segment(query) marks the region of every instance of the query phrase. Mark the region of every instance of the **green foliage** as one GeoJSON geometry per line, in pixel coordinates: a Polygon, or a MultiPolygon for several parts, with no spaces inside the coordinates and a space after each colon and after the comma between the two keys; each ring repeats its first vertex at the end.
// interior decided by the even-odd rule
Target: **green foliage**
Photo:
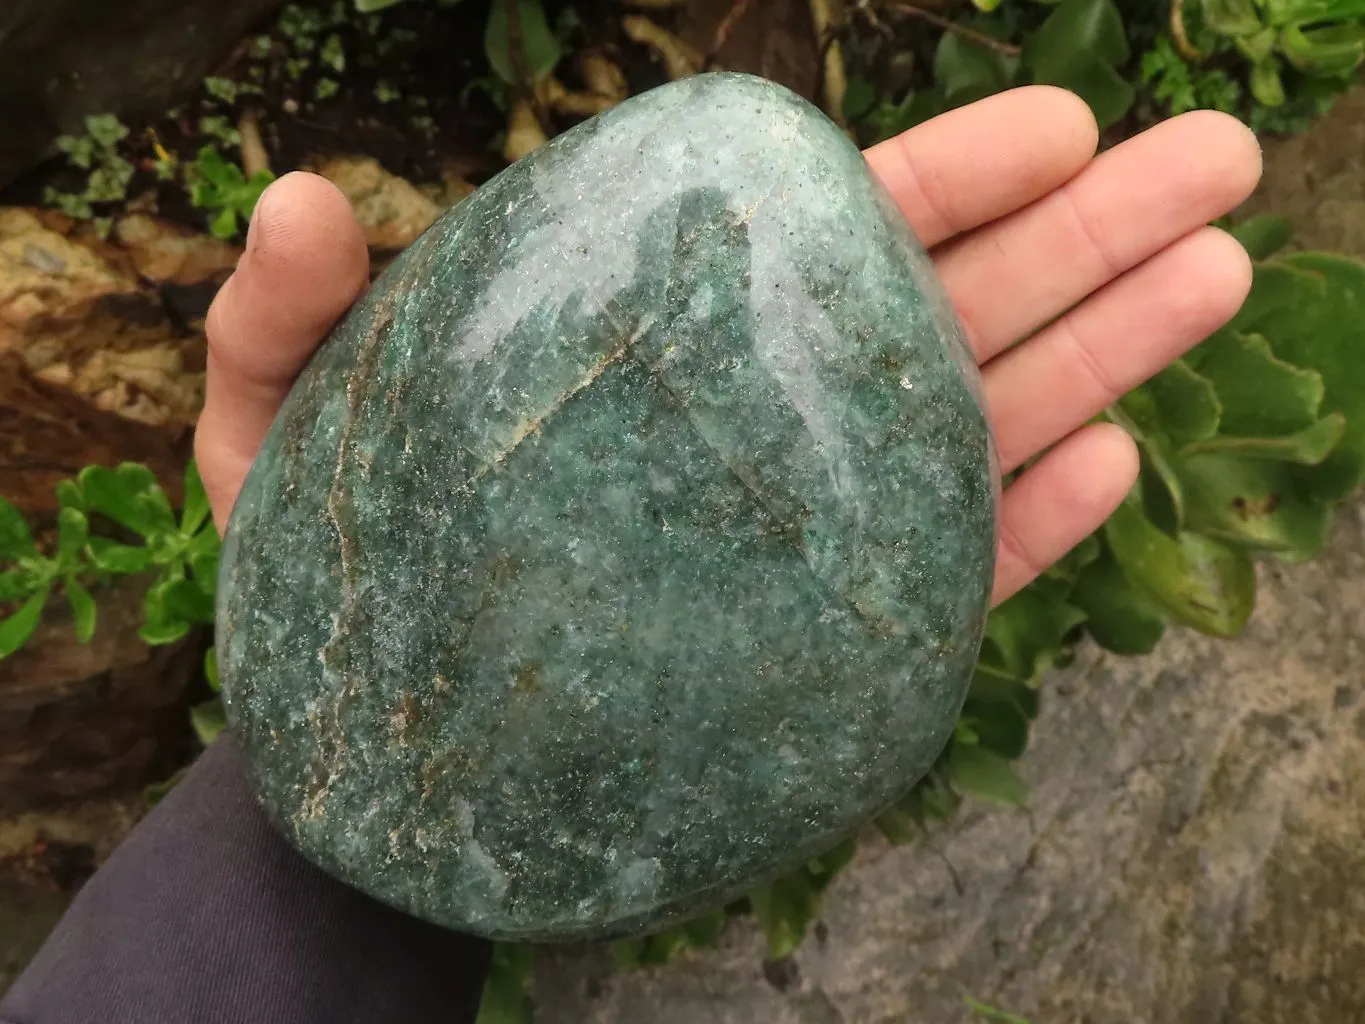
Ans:
{"type": "Polygon", "coordinates": [[[1013,1014],[968,996],[963,999],[968,1009],[979,1019],[997,1024],[1030,1024],[1029,1020],[1019,1015],[1013,1014]]]}
{"type": "Polygon", "coordinates": [[[18,606],[0,621],[0,659],[13,654],[30,640],[54,591],[60,586],[70,611],[75,635],[82,644],[93,638],[97,622],[96,592],[101,584],[116,576],[148,574],[153,577],[144,597],[141,637],[149,644],[165,644],[181,638],[196,626],[211,623],[220,538],[210,520],[207,498],[193,462],[186,471],[184,506],[178,517],[154,475],[144,466],[126,462],[115,468],[88,466],[73,480],[64,480],[55,488],[59,504],[55,541],[41,549],[23,517],[12,504],[0,497],[0,606],[18,606]]]}
{"type": "Polygon", "coordinates": [[[1247,79],[1250,92],[1258,104],[1273,108],[1283,106],[1287,95],[1286,75],[1333,82],[1344,89],[1365,56],[1365,4],[1357,0],[1192,0],[1182,6],[1183,27],[1199,61],[1234,52],[1248,64],[1247,79]]]}
{"type": "Polygon", "coordinates": [[[533,1024],[534,1016],[530,987],[535,954],[532,947],[512,944],[497,944],[494,949],[475,1024],[533,1024]]]}
{"type": "Polygon", "coordinates": [[[1365,0],[1184,0],[1181,21],[1172,24],[1170,3],[1141,4],[1118,0],[961,0],[945,9],[958,15],[936,40],[931,67],[904,96],[878,98],[870,80],[852,75],[844,111],[868,143],[888,138],[932,116],[1014,86],[1032,83],[1053,84],[1073,91],[1089,103],[1103,129],[1114,126],[1130,115],[1178,114],[1195,109],[1213,109],[1236,114],[1261,132],[1300,130],[1350,84],[1365,55],[1365,0]]]}
{"type": "Polygon", "coordinates": [[[190,167],[191,185],[191,200],[194,206],[207,210],[211,215],[210,230],[217,238],[232,239],[249,221],[256,204],[265,188],[275,179],[269,170],[258,170],[248,179],[240,166],[227,162],[213,146],[204,146],[199,152],[196,160],[190,167]]]}
{"type": "Polygon", "coordinates": [[[70,165],[88,173],[83,188],[75,192],[63,192],[51,186],[44,188],[43,202],[77,219],[96,219],[96,206],[118,202],[126,198],[127,189],[135,168],[118,150],[130,131],[112,114],[86,116],[84,135],[59,135],[55,146],[65,154],[70,165]]]}
{"type": "MultiPolygon", "coordinates": [[[[519,84],[517,62],[513,45],[513,18],[509,17],[512,0],[489,0],[489,15],[484,34],[484,49],[489,65],[497,79],[506,86],[531,85],[550,73],[557,65],[563,54],[560,35],[549,23],[541,0],[516,0],[515,34],[519,35],[522,58],[528,82],[519,84]]],[[[354,0],[356,10],[363,13],[379,11],[396,5],[402,0],[354,0]]],[[[453,6],[461,0],[436,0],[443,6],[453,6]]],[[[568,19],[570,26],[576,18],[570,11],[568,19]]]]}

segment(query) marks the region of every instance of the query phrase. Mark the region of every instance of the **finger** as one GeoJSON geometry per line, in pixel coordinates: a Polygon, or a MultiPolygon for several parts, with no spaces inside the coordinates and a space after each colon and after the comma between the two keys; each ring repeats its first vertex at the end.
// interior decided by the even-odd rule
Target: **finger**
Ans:
{"type": "Polygon", "coordinates": [[[356,298],[368,281],[368,251],[347,199],[329,181],[309,173],[289,173],[270,186],[258,201],[243,256],[211,306],[207,319],[208,359],[205,405],[195,434],[196,458],[218,522],[222,525],[244,475],[296,375],[332,325],[356,298]]]}
{"type": "Polygon", "coordinates": [[[1245,249],[1232,237],[1212,227],[1192,233],[1093,295],[1080,306],[1026,342],[987,364],[982,371],[986,405],[994,430],[1003,472],[1009,472],[1044,448],[1062,438],[1224,325],[1239,310],[1251,287],[1252,266],[1245,249]]]}
{"type": "Polygon", "coordinates": [[[951,244],[935,253],[937,269],[954,303],[979,362],[983,363],[1073,306],[1090,293],[1188,233],[1228,212],[1249,196],[1261,176],[1260,148],[1252,132],[1233,118],[1206,110],[1171,119],[1099,156],[1075,178],[1039,202],[951,244]]]}
{"type": "Polygon", "coordinates": [[[1002,500],[996,577],[992,600],[995,605],[1017,592],[1103,524],[1124,498],[1137,478],[1139,463],[1136,445],[1123,429],[1111,424],[1093,424],[1067,438],[1030,468],[1006,490],[1002,500]]]}
{"type": "Polygon", "coordinates": [[[1008,91],[944,114],[871,148],[865,153],[869,164],[885,185],[926,248],[1014,211],[1051,192],[1080,171],[1094,154],[1099,134],[1091,109],[1071,92],[1047,86],[1029,86],[1008,91]]]}

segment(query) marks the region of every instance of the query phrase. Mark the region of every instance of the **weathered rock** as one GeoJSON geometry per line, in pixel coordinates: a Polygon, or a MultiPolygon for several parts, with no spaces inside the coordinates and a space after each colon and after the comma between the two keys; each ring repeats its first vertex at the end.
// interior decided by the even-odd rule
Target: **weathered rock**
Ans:
{"type": "Polygon", "coordinates": [[[55,596],[34,637],[20,651],[0,661],[0,816],[134,790],[162,777],[188,740],[183,694],[202,663],[203,642],[197,637],[151,649],[137,635],[142,622],[142,598],[150,579],[123,577],[95,589],[100,608],[96,633],[89,643],[78,643],[64,599],[55,596]]]}
{"type": "Polygon", "coordinates": [[[54,508],[53,484],[90,464],[113,464],[126,459],[149,464],[172,494],[177,493],[202,397],[204,369],[202,315],[217,284],[230,272],[234,251],[211,239],[187,236],[138,215],[116,226],[113,243],[105,243],[56,214],[0,207],[0,473],[5,497],[29,513],[54,508]]]}
{"type": "Polygon", "coordinates": [[[951,732],[976,655],[994,563],[994,469],[972,361],[926,257],[854,146],[816,109],[782,88],[742,75],[694,77],[636,98],[552,142],[458,206],[395,262],[304,371],[240,493],[224,547],[218,637],[227,706],[266,804],[289,838],[329,871],[410,912],[479,934],[557,939],[630,933],[724,901],[819,852],[897,797],[927,769],[951,732]]]}
{"type": "Polygon", "coordinates": [[[5,110],[5,132],[0,147],[0,188],[42,155],[61,132],[80,132],[86,115],[112,113],[128,118],[157,115],[200,86],[202,79],[256,21],[281,5],[282,0],[243,0],[227,3],[216,0],[125,0],[116,4],[100,0],[6,0],[0,7],[0,110],[5,110]]]}
{"type": "Polygon", "coordinates": [[[402,249],[409,245],[436,220],[442,210],[436,201],[405,180],[385,170],[377,160],[367,157],[333,157],[316,166],[316,172],[333,183],[350,201],[368,246],[381,251],[402,249]]]}

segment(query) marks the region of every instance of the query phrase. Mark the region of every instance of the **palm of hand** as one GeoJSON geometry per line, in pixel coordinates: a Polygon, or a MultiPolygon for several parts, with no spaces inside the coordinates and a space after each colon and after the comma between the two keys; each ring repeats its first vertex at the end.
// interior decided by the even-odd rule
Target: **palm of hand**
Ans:
{"type": "MultiPolygon", "coordinates": [[[[1096,127],[1088,109],[1075,97],[1049,87],[1018,89],[945,115],[868,151],[867,157],[932,255],[982,369],[987,409],[1006,474],[1037,458],[1004,493],[995,601],[1006,599],[1097,527],[1130,490],[1137,472],[1136,446],[1117,426],[1087,423],[1118,396],[1151,376],[1226,322],[1240,306],[1251,284],[1250,261],[1235,240],[1206,224],[1241,204],[1260,179],[1260,156],[1255,137],[1231,117],[1205,112],[1183,115],[1095,158],[1096,127]]],[[[242,260],[210,309],[207,396],[196,437],[196,454],[220,529],[257,450],[299,368],[368,281],[368,254],[346,199],[321,177],[291,173],[274,184],[260,200],[242,260]]]]}

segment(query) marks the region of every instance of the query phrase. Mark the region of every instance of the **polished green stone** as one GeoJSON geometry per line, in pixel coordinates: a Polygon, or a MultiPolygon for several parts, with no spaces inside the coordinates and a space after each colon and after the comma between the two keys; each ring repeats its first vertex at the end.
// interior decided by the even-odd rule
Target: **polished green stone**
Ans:
{"type": "Polygon", "coordinates": [[[823,851],[906,791],[940,754],[960,710],[982,634],[993,570],[998,483],[974,365],[925,255],[853,145],[817,110],[781,87],[743,75],[700,75],[644,94],[550,142],[448,213],[394,263],[330,337],[293,389],[242,488],[223,549],[217,638],[227,709],[265,807],[292,843],[329,873],[412,914],[484,936],[550,941],[632,935],[722,903],[823,851]]]}

